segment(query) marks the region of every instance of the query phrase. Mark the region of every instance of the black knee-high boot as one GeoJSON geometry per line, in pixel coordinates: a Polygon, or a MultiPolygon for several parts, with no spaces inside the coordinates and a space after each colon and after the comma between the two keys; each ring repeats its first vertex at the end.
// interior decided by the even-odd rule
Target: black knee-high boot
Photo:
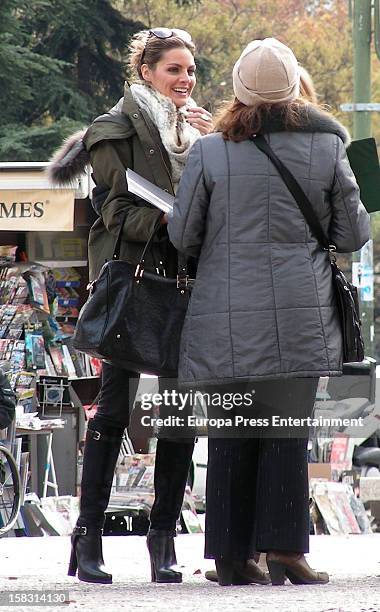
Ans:
{"type": "Polygon", "coordinates": [[[155,492],[155,500],[151,511],[150,520],[151,524],[147,541],[151,561],[152,581],[157,582],[182,582],[182,574],[171,568],[177,564],[174,543],[174,539],[176,531],[176,522],[180,514],[194,446],[194,441],[175,442],[163,439],[159,439],[157,443],[154,480],[155,492]]]}
{"type": "Polygon", "coordinates": [[[105,511],[108,505],[114,472],[121,445],[124,429],[120,427],[113,427],[105,424],[103,420],[95,417],[89,425],[86,436],[81,487],[80,514],[76,526],[73,531],[70,563],[68,574],[74,576],[78,569],[78,578],[84,582],[107,583],[112,583],[112,575],[105,571],[103,558],[101,537],[103,530],[105,511]]]}

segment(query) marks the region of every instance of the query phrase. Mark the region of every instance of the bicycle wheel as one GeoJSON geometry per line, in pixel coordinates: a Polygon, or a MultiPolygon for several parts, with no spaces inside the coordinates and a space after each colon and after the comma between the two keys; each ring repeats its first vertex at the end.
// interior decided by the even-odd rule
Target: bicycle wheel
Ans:
{"type": "Polygon", "coordinates": [[[20,508],[20,476],[13,456],[5,446],[0,446],[0,537],[12,529],[17,519],[20,508]]]}

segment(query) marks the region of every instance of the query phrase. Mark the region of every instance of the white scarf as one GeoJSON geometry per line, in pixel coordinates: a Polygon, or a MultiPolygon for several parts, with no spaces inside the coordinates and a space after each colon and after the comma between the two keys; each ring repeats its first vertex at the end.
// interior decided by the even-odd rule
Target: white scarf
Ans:
{"type": "Polygon", "coordinates": [[[177,187],[185,165],[190,148],[201,135],[199,131],[188,123],[185,119],[187,107],[193,107],[197,105],[192,98],[189,98],[185,106],[177,108],[170,98],[162,94],[148,85],[142,84],[131,84],[130,89],[133,97],[138,106],[142,109],[146,111],[150,118],[158,129],[162,142],[169,156],[172,168],[172,179],[175,191],[177,187]]]}

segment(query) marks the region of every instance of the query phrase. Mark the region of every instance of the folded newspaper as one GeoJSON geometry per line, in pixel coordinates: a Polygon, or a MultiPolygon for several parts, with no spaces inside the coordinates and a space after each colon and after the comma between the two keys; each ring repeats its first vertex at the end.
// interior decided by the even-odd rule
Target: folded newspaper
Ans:
{"type": "Polygon", "coordinates": [[[158,208],[170,216],[172,215],[173,211],[174,196],[165,191],[139,175],[139,174],[129,169],[126,172],[128,187],[128,191],[140,197],[158,208]]]}

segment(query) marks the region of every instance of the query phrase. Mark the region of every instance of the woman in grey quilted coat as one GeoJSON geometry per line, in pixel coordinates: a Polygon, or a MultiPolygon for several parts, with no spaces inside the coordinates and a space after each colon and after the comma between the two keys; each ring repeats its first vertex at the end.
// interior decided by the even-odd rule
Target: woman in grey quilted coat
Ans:
{"type": "MultiPolygon", "coordinates": [[[[282,585],[286,576],[294,583],[327,583],[328,574],[314,572],[305,561],[309,534],[306,438],[287,430],[265,435],[265,417],[271,425],[274,415],[306,417],[312,413],[319,376],[339,376],[342,372],[342,336],[333,292],[329,257],[314,237],[296,203],[272,163],[249,139],[259,132],[304,189],[330,241],[339,252],[354,252],[369,240],[369,217],[360,201],[359,190],[346,157],[347,132],[333,117],[299,95],[300,70],[292,50],[274,39],[250,42],[232,70],[235,99],[221,113],[216,133],[204,137],[192,147],[176,198],[173,217],[169,221],[169,237],[178,250],[199,258],[197,277],[183,331],[179,371],[180,383],[190,387],[240,398],[228,414],[220,408],[219,415],[225,418],[224,438],[214,437],[210,429],[207,493],[206,557],[215,559],[220,585],[235,583],[236,570],[250,558],[253,550],[266,552],[272,583],[282,585]],[[228,416],[236,426],[236,415],[262,418],[257,426],[229,427],[228,416]],[[263,529],[268,512],[272,517],[272,529],[263,529]],[[244,398],[254,397],[250,407],[244,405],[244,398]]],[[[209,406],[208,417],[216,415],[215,407],[209,406]]]]}

